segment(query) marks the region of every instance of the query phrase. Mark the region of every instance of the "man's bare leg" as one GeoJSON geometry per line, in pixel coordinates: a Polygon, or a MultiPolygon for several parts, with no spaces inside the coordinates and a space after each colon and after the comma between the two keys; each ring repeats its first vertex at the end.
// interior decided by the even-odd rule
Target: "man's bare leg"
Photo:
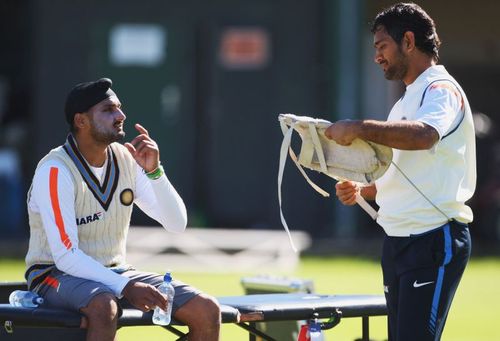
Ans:
{"type": "Polygon", "coordinates": [[[220,307],[215,299],[205,294],[199,294],[177,310],[174,316],[175,319],[184,323],[189,327],[189,341],[215,341],[219,340],[219,336],[221,319],[220,307]]]}
{"type": "Polygon", "coordinates": [[[114,340],[117,328],[118,312],[118,306],[114,295],[107,293],[103,293],[96,296],[90,301],[88,305],[80,310],[85,316],[87,320],[82,323],[87,325],[87,335],[86,339],[89,341],[110,341],[114,340]]]}

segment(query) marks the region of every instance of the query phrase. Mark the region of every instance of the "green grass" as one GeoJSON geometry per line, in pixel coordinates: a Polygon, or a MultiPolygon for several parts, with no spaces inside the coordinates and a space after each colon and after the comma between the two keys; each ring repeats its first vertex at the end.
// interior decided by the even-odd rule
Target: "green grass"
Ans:
{"type": "MultiPolygon", "coordinates": [[[[471,259],[457,292],[442,339],[444,341],[489,341],[500,340],[500,329],[496,324],[500,315],[500,258],[485,258],[483,259],[471,259]]],[[[273,274],[314,280],[316,293],[333,294],[382,294],[382,282],[379,262],[364,259],[348,258],[305,258],[293,273],[279,273],[273,274]]],[[[224,274],[202,273],[184,273],[176,270],[174,276],[201,289],[214,296],[227,296],[244,294],[240,281],[241,277],[258,275],[260,273],[238,273],[224,274]]],[[[120,341],[145,340],[175,340],[175,337],[158,327],[129,327],[120,329],[118,333],[120,341]]],[[[360,337],[361,319],[344,319],[338,326],[326,332],[327,340],[353,340],[360,337]]],[[[20,260],[0,260],[0,281],[14,281],[23,279],[24,264],[20,260]]],[[[377,317],[370,319],[371,326],[370,331],[372,340],[386,340],[386,317],[377,317]]],[[[247,334],[235,325],[223,325],[221,341],[248,340],[247,334]]]]}

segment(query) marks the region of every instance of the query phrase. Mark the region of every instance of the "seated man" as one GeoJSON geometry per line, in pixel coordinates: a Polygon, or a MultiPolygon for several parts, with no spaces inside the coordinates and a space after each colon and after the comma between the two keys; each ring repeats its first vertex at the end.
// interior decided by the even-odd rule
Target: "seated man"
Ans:
{"type": "MultiPolygon", "coordinates": [[[[85,317],[82,327],[88,327],[87,340],[113,340],[116,333],[120,302],[124,301],[143,311],[153,310],[156,306],[165,309],[170,302],[156,289],[163,280],[161,275],[137,271],[125,261],[126,241],[133,204],[137,204],[143,211],[163,225],[167,231],[184,232],[187,222],[186,208],[182,200],[167,178],[160,163],[158,146],[145,128],[138,124],[134,125],[139,133],[131,142],[124,145],[116,143],[125,136],[123,125],[126,118],[118,98],[111,88],[112,81],[105,78],[96,81],[78,84],[71,91],[66,99],[65,113],[70,129],[66,142],[48,153],[38,164],[28,196],[28,208],[30,228],[29,249],[26,258],[28,287],[42,296],[48,306],[80,311],[85,317]]],[[[220,325],[220,309],[215,299],[182,282],[174,280],[175,294],[172,313],[175,319],[189,326],[189,340],[218,340],[220,325]]]]}

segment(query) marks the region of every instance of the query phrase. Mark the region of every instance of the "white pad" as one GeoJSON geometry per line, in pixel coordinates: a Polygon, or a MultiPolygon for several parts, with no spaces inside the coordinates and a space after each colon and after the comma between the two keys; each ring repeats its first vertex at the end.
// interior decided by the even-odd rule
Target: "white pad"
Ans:
{"type": "MultiPolygon", "coordinates": [[[[349,180],[367,184],[371,184],[383,175],[391,163],[392,157],[392,148],[356,138],[349,146],[338,145],[335,141],[326,138],[324,132],[332,123],[322,119],[317,119],[305,116],[298,116],[291,114],[280,114],[278,117],[284,137],[281,148],[280,162],[278,178],[278,192],[281,220],[289,236],[292,246],[295,250],[285,219],[281,210],[281,186],[287,151],[288,150],[291,158],[310,185],[323,196],[330,196],[327,192],[323,190],[309,179],[302,166],[325,174],[339,181],[349,180]],[[291,134],[294,130],[298,132],[302,142],[301,149],[298,159],[291,147],[291,134]]],[[[375,220],[378,213],[358,194],[355,201],[375,220]]]]}
{"type": "Polygon", "coordinates": [[[355,139],[350,146],[343,146],[338,144],[334,141],[327,138],[324,134],[325,130],[333,123],[322,119],[317,119],[305,116],[298,116],[291,114],[280,114],[278,118],[284,130],[287,131],[289,127],[295,129],[300,135],[302,142],[301,150],[297,161],[304,167],[321,172],[337,180],[349,180],[363,183],[370,184],[383,175],[391,163],[392,157],[392,148],[371,142],[359,139],[355,139]],[[322,163],[323,158],[326,163],[326,169],[322,163]]]}

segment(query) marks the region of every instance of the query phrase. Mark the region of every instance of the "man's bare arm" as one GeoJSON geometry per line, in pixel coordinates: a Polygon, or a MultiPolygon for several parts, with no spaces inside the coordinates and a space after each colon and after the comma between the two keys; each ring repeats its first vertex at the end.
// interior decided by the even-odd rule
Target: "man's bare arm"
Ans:
{"type": "Polygon", "coordinates": [[[424,150],[432,148],[439,139],[439,134],[434,128],[422,122],[416,121],[387,121],[365,120],[343,120],[333,123],[325,132],[325,136],[333,140],[342,145],[349,145],[355,138],[359,138],[402,150],[424,150]]]}
{"type": "Polygon", "coordinates": [[[360,195],[365,199],[371,201],[375,200],[376,194],[377,194],[377,190],[375,184],[371,184],[373,185],[362,185],[360,189],[360,195]]]}

